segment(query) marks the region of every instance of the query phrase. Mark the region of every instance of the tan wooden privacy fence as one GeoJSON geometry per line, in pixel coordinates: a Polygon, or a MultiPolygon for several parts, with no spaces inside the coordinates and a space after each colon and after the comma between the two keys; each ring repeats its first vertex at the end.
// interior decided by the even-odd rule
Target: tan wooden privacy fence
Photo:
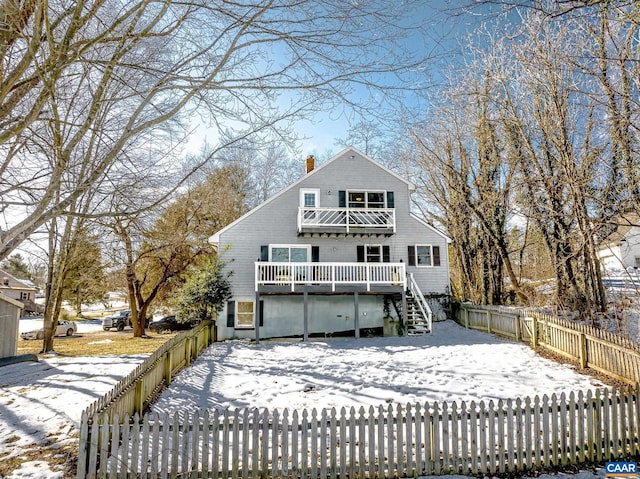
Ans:
{"type": "Polygon", "coordinates": [[[170,384],[172,376],[184,368],[190,365],[191,361],[199,356],[215,339],[215,321],[206,321],[199,324],[192,329],[180,333],[165,343],[129,374],[117,383],[111,391],[93,403],[85,409],[84,414],[90,417],[98,413],[106,413],[110,417],[124,418],[125,414],[132,415],[136,413],[142,414],[152,401],[160,389],[170,384]]]}
{"type": "Polygon", "coordinates": [[[627,338],[571,320],[556,317],[532,311],[522,311],[492,307],[482,307],[462,303],[456,321],[465,327],[513,338],[518,341],[529,342],[534,349],[540,347],[546,349],[577,363],[582,369],[589,368],[602,373],[612,378],[632,385],[640,382],[640,345],[627,338]]]}
{"type": "Polygon", "coordinates": [[[183,477],[238,478],[353,478],[396,477],[455,473],[468,474],[517,472],[562,465],[618,459],[640,454],[640,399],[638,388],[626,388],[538,398],[472,403],[433,403],[361,409],[284,411],[260,409],[166,415],[125,416],[122,426],[117,420],[110,424],[107,417],[82,417],[78,478],[110,477],[165,478],[183,477]]]}

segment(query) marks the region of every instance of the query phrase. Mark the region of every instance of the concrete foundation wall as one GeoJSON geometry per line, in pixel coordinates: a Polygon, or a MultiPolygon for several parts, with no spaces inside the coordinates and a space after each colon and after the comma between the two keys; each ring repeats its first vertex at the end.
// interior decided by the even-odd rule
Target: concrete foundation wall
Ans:
{"type": "MultiPolygon", "coordinates": [[[[308,295],[308,334],[331,334],[355,329],[355,306],[353,293],[343,295],[308,295]]],[[[300,336],[304,335],[304,295],[265,295],[260,297],[264,304],[263,309],[264,313],[263,324],[259,331],[262,338],[275,337],[300,336]]],[[[384,295],[358,295],[359,325],[360,329],[369,328],[382,328],[384,323],[384,295]]],[[[244,338],[255,339],[255,329],[236,329],[226,326],[225,321],[218,321],[218,340],[244,338]]],[[[220,319],[226,317],[226,310],[219,315],[220,319]]]]}

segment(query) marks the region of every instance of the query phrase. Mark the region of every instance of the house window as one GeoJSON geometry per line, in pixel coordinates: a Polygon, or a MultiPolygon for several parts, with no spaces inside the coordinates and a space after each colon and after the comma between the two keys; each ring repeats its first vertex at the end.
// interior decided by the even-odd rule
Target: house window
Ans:
{"type": "Polygon", "coordinates": [[[640,268],[640,257],[634,257],[634,268],[636,269],[640,268]]]}
{"type": "Polygon", "coordinates": [[[349,208],[385,208],[385,192],[379,191],[348,191],[348,204],[349,208]]]}
{"type": "Polygon", "coordinates": [[[375,263],[382,262],[382,245],[365,245],[365,259],[367,263],[375,263]]]}
{"type": "Polygon", "coordinates": [[[303,197],[303,206],[306,207],[316,207],[316,202],[317,195],[311,192],[306,192],[303,197]]]}
{"type": "MultiPolygon", "coordinates": [[[[255,326],[255,317],[256,313],[253,301],[233,300],[227,301],[227,321],[226,326],[230,328],[243,329],[253,329],[255,326]]],[[[259,310],[260,320],[259,325],[261,328],[264,324],[264,301],[259,301],[259,310]]]]}
{"type": "Polygon", "coordinates": [[[367,208],[385,208],[385,196],[383,192],[367,192],[367,208]]]}
{"type": "Polygon", "coordinates": [[[408,248],[408,266],[427,267],[436,267],[441,265],[440,252],[440,246],[428,245],[410,245],[408,248]]]}
{"type": "Polygon", "coordinates": [[[365,262],[370,263],[378,263],[382,262],[386,263],[390,262],[390,249],[388,245],[357,245],[357,262],[361,263],[365,262]]]}
{"type": "Polygon", "coordinates": [[[319,198],[320,190],[315,188],[314,189],[310,189],[300,189],[300,206],[303,207],[314,208],[319,207],[319,198]]]}
{"type": "Polygon", "coordinates": [[[270,261],[275,262],[306,262],[310,261],[311,255],[311,245],[269,245],[270,261]]]}
{"type": "Polygon", "coordinates": [[[236,301],[236,318],[235,327],[239,329],[246,328],[254,328],[254,301],[236,301]]]}
{"type": "Polygon", "coordinates": [[[26,292],[21,292],[20,295],[20,300],[29,300],[30,298],[30,293],[26,292]]]}
{"type": "Polygon", "coordinates": [[[432,261],[432,249],[431,245],[416,245],[416,260],[417,266],[433,266],[432,261]]]}
{"type": "Polygon", "coordinates": [[[316,218],[316,213],[315,209],[319,207],[319,201],[320,189],[300,189],[300,207],[302,208],[303,218],[307,220],[311,220],[316,218]]]}

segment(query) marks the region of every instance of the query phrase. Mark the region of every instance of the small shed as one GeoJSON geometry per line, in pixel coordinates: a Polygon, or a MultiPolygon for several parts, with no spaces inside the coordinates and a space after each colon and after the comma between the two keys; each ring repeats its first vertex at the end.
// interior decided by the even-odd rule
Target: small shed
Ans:
{"type": "Polygon", "coordinates": [[[7,358],[17,355],[17,345],[19,330],[19,321],[23,304],[19,301],[0,293],[0,358],[7,358]]]}

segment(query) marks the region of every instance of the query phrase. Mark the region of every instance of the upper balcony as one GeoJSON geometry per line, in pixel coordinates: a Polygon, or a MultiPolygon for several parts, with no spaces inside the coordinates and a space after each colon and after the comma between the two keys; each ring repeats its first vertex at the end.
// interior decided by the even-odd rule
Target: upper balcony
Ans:
{"type": "Polygon", "coordinates": [[[340,208],[300,207],[298,213],[297,228],[298,234],[312,234],[316,233],[337,234],[345,234],[391,235],[395,233],[396,227],[395,208],[340,208]]]}

